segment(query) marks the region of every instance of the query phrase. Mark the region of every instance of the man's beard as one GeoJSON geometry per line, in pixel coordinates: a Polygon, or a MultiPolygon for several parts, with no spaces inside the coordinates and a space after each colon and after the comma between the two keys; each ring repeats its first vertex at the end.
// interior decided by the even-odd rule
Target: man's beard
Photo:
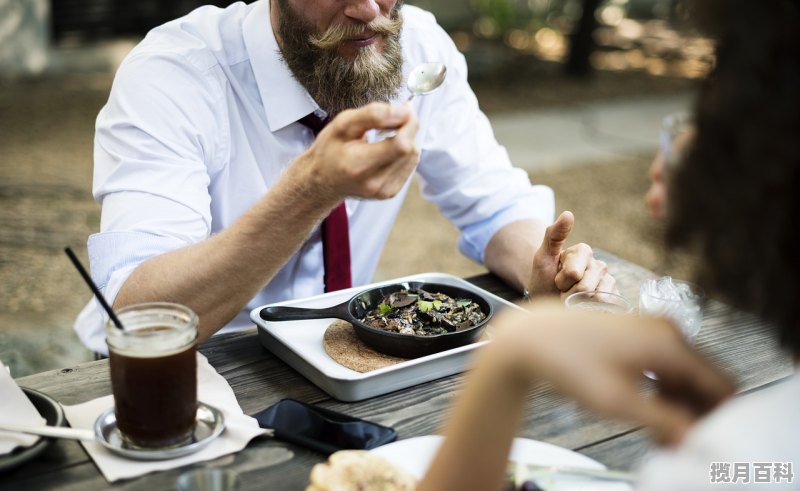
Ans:
{"type": "Polygon", "coordinates": [[[360,107],[374,101],[387,102],[395,97],[402,82],[402,50],[399,42],[402,20],[399,10],[402,2],[398,2],[388,18],[381,16],[369,24],[333,26],[319,35],[288,4],[287,0],[279,0],[279,23],[278,32],[282,42],[282,56],[292,72],[294,77],[309,93],[320,106],[330,114],[334,115],[346,109],[360,107]],[[355,37],[368,30],[372,30],[385,39],[383,52],[374,44],[358,49],[354,60],[348,60],[336,51],[344,40],[355,37]]]}

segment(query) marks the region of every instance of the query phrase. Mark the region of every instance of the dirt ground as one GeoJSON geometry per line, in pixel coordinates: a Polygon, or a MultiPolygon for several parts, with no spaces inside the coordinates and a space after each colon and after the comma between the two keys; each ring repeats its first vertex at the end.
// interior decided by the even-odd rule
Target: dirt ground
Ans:
{"type": "MultiPolygon", "coordinates": [[[[82,346],[71,328],[73,319],[91,295],[62,250],[70,244],[86,264],[86,237],[98,229],[99,207],[91,197],[93,124],[97,113],[107,97],[112,77],[106,73],[84,73],[52,78],[0,82],[0,360],[11,365],[14,377],[91,360],[91,354],[82,346]]],[[[552,186],[557,194],[557,210],[571,209],[578,217],[573,242],[583,241],[660,272],[671,272],[679,277],[685,274],[685,262],[672,260],[658,247],[660,230],[646,217],[642,197],[648,185],[646,172],[651,155],[630,155],[597,165],[531,175],[532,181],[552,186]]],[[[692,81],[652,77],[642,73],[604,72],[587,82],[566,81],[550,68],[538,68],[511,78],[475,80],[474,86],[486,112],[563,106],[647,94],[670,93],[691,87],[692,81]]],[[[412,189],[380,263],[375,279],[384,279],[428,271],[443,271],[463,276],[484,272],[483,268],[461,257],[455,247],[457,231],[412,189]]]]}

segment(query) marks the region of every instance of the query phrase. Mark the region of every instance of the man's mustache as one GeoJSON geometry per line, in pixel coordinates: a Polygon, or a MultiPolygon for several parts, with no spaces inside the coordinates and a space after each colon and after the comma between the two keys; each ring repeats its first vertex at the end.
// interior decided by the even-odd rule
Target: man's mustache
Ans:
{"type": "Polygon", "coordinates": [[[337,47],[347,40],[357,38],[367,32],[374,32],[379,35],[390,36],[398,35],[402,27],[402,18],[398,15],[393,19],[381,16],[366,24],[343,24],[331,26],[324,32],[318,35],[311,35],[310,40],[311,44],[320,49],[325,50],[330,50],[337,47]]]}

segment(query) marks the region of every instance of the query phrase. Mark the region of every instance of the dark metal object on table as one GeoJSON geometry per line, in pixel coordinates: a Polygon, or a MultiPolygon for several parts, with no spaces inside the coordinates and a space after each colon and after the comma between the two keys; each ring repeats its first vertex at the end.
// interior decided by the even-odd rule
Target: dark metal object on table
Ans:
{"type": "MultiPolygon", "coordinates": [[[[46,420],[47,425],[57,427],[63,426],[65,422],[65,417],[60,405],[51,397],[41,392],[25,387],[20,387],[42,417],[46,420]]],[[[0,473],[13,469],[33,459],[43,452],[50,444],[54,442],[55,438],[43,437],[31,446],[23,448],[17,448],[9,454],[0,456],[0,473]]]]}
{"type": "Polygon", "coordinates": [[[337,318],[352,324],[358,337],[366,344],[377,351],[390,355],[405,358],[415,358],[466,345],[476,341],[482,334],[493,313],[492,307],[489,301],[478,293],[449,285],[423,282],[404,282],[375,288],[360,292],[345,302],[328,308],[316,309],[273,306],[262,309],[259,316],[266,321],[281,321],[337,318]],[[395,291],[421,289],[431,292],[443,293],[453,298],[467,298],[477,303],[486,317],[474,326],[458,331],[432,336],[422,336],[401,334],[371,327],[360,320],[370,311],[375,309],[384,297],[395,291]]]}

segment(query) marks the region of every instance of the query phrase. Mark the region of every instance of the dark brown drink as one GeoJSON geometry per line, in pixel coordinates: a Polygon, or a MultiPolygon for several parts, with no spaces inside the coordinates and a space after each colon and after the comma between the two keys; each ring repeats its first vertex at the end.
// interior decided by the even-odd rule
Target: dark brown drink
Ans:
{"type": "Polygon", "coordinates": [[[117,425],[125,440],[138,447],[168,447],[183,444],[191,439],[197,413],[197,385],[195,352],[193,344],[181,352],[165,356],[141,358],[110,352],[112,386],[118,387],[114,394],[117,425]]]}
{"type": "Polygon", "coordinates": [[[191,313],[190,322],[177,318],[170,318],[169,304],[144,304],[140,306],[131,306],[136,311],[120,310],[119,317],[125,327],[124,331],[106,326],[106,331],[110,357],[111,379],[115,403],[115,414],[118,428],[125,443],[130,447],[147,448],[166,448],[178,446],[191,442],[197,414],[197,375],[195,347],[196,331],[196,316],[187,309],[191,313]],[[153,325],[155,320],[162,321],[163,325],[153,325]]]}

